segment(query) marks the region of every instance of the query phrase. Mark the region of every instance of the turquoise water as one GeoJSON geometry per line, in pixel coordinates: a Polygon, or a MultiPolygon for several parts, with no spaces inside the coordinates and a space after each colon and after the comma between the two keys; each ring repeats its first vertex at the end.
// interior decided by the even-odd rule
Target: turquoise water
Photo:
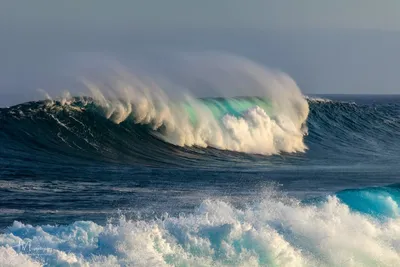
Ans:
{"type": "MultiPolygon", "coordinates": [[[[239,117],[248,110],[257,106],[263,109],[268,113],[272,110],[272,107],[268,100],[266,99],[255,97],[250,97],[246,98],[231,98],[225,99],[221,98],[217,99],[209,98],[201,99],[198,104],[201,106],[205,106],[209,112],[211,112],[216,119],[220,120],[227,114],[234,116],[239,117]]],[[[189,116],[191,122],[194,124],[198,123],[198,114],[195,107],[191,103],[187,103],[183,105],[185,110],[189,116]]]]}

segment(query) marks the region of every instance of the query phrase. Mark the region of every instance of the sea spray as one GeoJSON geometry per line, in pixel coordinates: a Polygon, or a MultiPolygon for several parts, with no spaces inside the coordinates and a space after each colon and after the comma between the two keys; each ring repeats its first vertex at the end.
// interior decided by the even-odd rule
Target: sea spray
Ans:
{"type": "Polygon", "coordinates": [[[331,196],[319,204],[303,204],[295,199],[290,199],[277,192],[266,192],[259,200],[243,209],[236,208],[228,202],[216,199],[205,200],[193,213],[174,217],[165,216],[160,219],[150,220],[128,220],[123,217],[113,223],[109,223],[102,226],[90,221],[78,221],[70,225],[58,226],[47,225],[33,226],[16,222],[0,235],[0,260],[2,264],[8,263],[8,266],[17,266],[21,263],[39,267],[39,263],[48,266],[71,264],[76,266],[247,266],[312,267],[317,266],[396,266],[400,260],[400,221],[398,217],[388,218],[382,221],[368,215],[354,211],[335,196],[331,196]]]}
{"type": "MultiPolygon", "coordinates": [[[[190,93],[190,88],[180,93],[178,99],[176,90],[173,97],[157,81],[148,76],[140,77],[124,72],[118,73],[106,86],[86,81],[87,86],[97,104],[103,107],[106,117],[118,124],[132,116],[137,124],[149,125],[155,131],[162,129],[157,135],[165,141],[175,145],[182,146],[210,147],[227,150],[268,155],[284,152],[302,152],[307,148],[303,141],[303,136],[306,132],[305,122],[308,115],[308,104],[294,81],[287,75],[283,73],[266,69],[258,64],[242,58],[226,56],[213,57],[208,66],[213,67],[212,63],[218,62],[218,72],[224,73],[217,79],[213,76],[196,77],[211,87],[219,88],[222,95],[237,91],[237,85],[234,81],[240,81],[240,87],[244,90],[242,94],[250,97],[236,97],[200,99],[195,97],[190,93]],[[227,88],[226,75],[230,78],[228,84],[233,87],[227,88]]],[[[200,64],[205,59],[194,61],[200,64]]],[[[175,88],[184,88],[180,84],[175,88]]]]}

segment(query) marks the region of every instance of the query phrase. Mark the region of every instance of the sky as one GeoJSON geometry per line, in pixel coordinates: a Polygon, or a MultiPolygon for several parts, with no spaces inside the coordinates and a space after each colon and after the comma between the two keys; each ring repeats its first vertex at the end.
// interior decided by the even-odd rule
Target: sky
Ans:
{"type": "Polygon", "coordinates": [[[155,62],[159,65],[167,63],[154,55],[169,53],[173,51],[194,52],[219,51],[243,56],[269,67],[284,71],[296,80],[303,92],[310,94],[327,93],[400,93],[399,78],[400,62],[400,0],[338,0],[334,1],[310,0],[206,0],[200,1],[178,0],[115,1],[101,0],[71,1],[19,0],[2,0],[0,7],[0,106],[15,104],[38,96],[37,89],[41,88],[54,94],[72,84],[66,81],[82,74],[81,69],[94,68],[99,59],[112,57],[126,65],[139,62],[147,65],[155,62]]]}
{"type": "Polygon", "coordinates": [[[93,30],[97,31],[110,30],[173,30],[186,28],[209,29],[232,29],[243,28],[258,29],[341,28],[364,29],[400,30],[400,2],[396,0],[337,0],[333,1],[311,0],[204,0],[200,1],[180,0],[118,0],[114,1],[104,0],[71,0],[67,1],[35,0],[3,0],[1,4],[0,17],[3,26],[10,27],[35,29],[42,28],[58,28],[80,30],[93,30]]]}

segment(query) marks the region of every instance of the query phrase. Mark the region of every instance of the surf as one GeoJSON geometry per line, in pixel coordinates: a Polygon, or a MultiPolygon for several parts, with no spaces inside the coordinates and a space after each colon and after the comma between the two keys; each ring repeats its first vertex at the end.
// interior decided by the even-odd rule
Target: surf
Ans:
{"type": "Polygon", "coordinates": [[[122,216],[104,225],[100,225],[90,221],[79,221],[66,225],[44,225],[34,226],[16,221],[0,235],[0,262],[5,263],[14,262],[19,265],[32,266],[73,264],[79,266],[117,266],[124,265],[147,266],[300,266],[304,267],[321,266],[396,266],[400,260],[399,231],[400,223],[398,214],[376,214],[363,211],[358,208],[356,202],[350,201],[344,196],[349,194],[356,198],[361,194],[374,191],[386,199],[395,198],[398,204],[398,194],[386,188],[366,189],[344,191],[328,196],[318,203],[303,203],[282,193],[273,189],[265,190],[256,201],[243,208],[236,207],[227,201],[219,199],[206,199],[191,213],[173,217],[166,214],[152,220],[131,220],[122,216]]]}

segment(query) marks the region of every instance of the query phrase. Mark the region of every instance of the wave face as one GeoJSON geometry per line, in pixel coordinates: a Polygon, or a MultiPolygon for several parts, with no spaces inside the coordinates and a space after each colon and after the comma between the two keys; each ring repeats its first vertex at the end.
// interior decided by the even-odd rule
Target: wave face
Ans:
{"type": "Polygon", "coordinates": [[[400,217],[398,216],[399,192],[398,188],[373,188],[340,192],[316,203],[306,204],[268,190],[259,201],[246,208],[238,209],[225,201],[217,200],[205,200],[193,214],[176,217],[165,216],[151,221],[120,219],[111,223],[100,225],[90,221],[77,221],[70,225],[58,226],[43,225],[36,226],[15,222],[0,235],[0,264],[10,266],[71,266],[271,266],[397,266],[400,261],[400,217]],[[366,210],[358,205],[356,199],[374,203],[373,207],[366,210]],[[375,205],[385,207],[382,213],[376,214],[375,205]]]}
{"type": "Polygon", "coordinates": [[[284,114],[276,114],[272,103],[265,99],[257,97],[195,99],[173,103],[149,102],[148,98],[142,98],[136,102],[130,102],[125,105],[118,101],[114,102],[105,99],[101,102],[89,97],[83,97],[57,101],[47,101],[31,102],[0,110],[0,116],[3,140],[12,146],[14,145],[24,150],[31,149],[71,156],[77,158],[112,160],[128,159],[132,162],[167,163],[171,151],[177,151],[172,156],[172,160],[187,159],[198,156],[200,149],[209,147],[224,150],[270,155],[285,152],[305,151],[306,147],[303,141],[305,130],[304,124],[307,112],[307,102],[301,103],[306,107],[306,112],[297,120],[292,120],[284,114]]]}
{"type": "Polygon", "coordinates": [[[376,103],[368,99],[365,104],[361,99],[358,104],[352,102],[332,101],[316,99],[310,99],[310,116],[308,120],[308,124],[310,131],[309,137],[307,141],[310,147],[310,152],[321,155],[323,150],[325,155],[338,160],[360,160],[365,163],[372,162],[380,164],[384,164],[397,159],[399,146],[397,141],[400,136],[400,103],[396,100],[392,102],[376,103]],[[340,154],[340,158],[336,156],[340,154]]]}

